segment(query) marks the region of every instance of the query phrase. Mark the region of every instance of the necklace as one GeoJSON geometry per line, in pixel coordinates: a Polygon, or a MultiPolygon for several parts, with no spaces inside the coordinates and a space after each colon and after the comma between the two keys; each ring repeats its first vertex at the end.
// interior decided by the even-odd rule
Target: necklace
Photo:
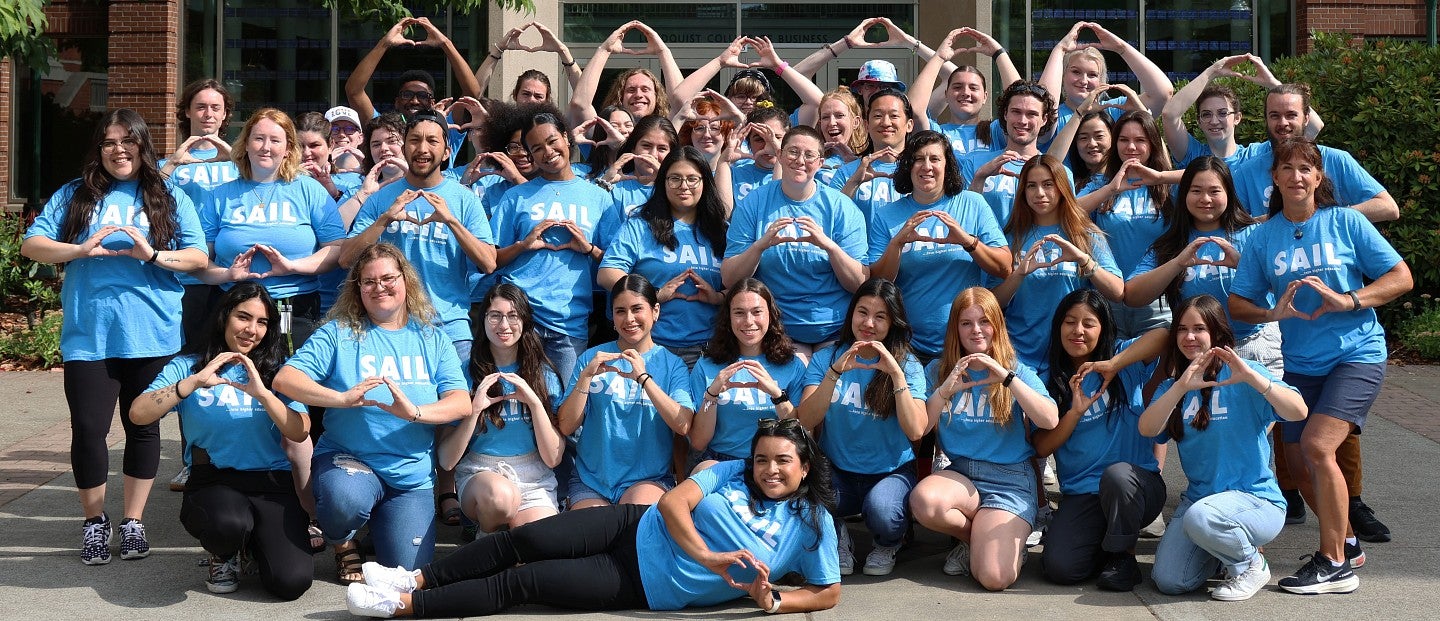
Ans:
{"type": "Polygon", "coordinates": [[[1302,239],[1304,235],[1304,227],[1312,216],[1313,218],[1314,212],[1308,215],[1302,220],[1296,221],[1290,220],[1288,216],[1286,218],[1290,223],[1293,228],[1293,237],[1296,241],[1302,239]]]}
{"type": "Polygon", "coordinates": [[[271,186],[269,194],[262,200],[258,191],[265,182],[256,181],[250,192],[258,202],[258,207],[262,210],[268,209],[271,200],[281,184],[277,181],[269,182],[271,186]]]}

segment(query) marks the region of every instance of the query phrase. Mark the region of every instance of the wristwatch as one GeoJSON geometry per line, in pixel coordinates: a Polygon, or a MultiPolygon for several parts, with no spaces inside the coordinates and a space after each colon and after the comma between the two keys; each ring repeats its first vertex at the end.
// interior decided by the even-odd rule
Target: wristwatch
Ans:
{"type": "Polygon", "coordinates": [[[782,389],[779,395],[772,397],[772,403],[775,405],[779,405],[783,403],[790,403],[791,398],[787,390],[782,389]]]}
{"type": "Polygon", "coordinates": [[[777,590],[772,590],[772,598],[773,602],[771,607],[765,611],[768,614],[775,614],[779,612],[781,607],[781,599],[780,594],[777,590]]]}
{"type": "Polygon", "coordinates": [[[1361,309],[1362,305],[1357,292],[1359,290],[1352,290],[1347,292],[1349,296],[1353,302],[1353,306],[1352,311],[1357,311],[1361,309]]]}

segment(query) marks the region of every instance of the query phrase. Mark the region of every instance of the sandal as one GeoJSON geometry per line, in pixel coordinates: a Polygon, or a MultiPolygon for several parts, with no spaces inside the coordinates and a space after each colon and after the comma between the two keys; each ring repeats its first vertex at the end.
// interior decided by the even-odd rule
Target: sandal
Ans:
{"type": "Polygon", "coordinates": [[[322,530],[317,520],[311,520],[307,528],[308,540],[311,554],[319,553],[325,549],[326,545],[326,541],[322,530]]]}
{"type": "Polygon", "coordinates": [[[338,546],[334,554],[338,581],[342,586],[362,582],[364,578],[362,568],[364,559],[358,546],[353,540],[338,546]]]}
{"type": "Polygon", "coordinates": [[[459,526],[463,514],[457,494],[453,492],[441,493],[437,498],[437,514],[442,524],[448,526],[459,526]],[[447,509],[443,507],[448,500],[454,502],[454,506],[447,509]]]}

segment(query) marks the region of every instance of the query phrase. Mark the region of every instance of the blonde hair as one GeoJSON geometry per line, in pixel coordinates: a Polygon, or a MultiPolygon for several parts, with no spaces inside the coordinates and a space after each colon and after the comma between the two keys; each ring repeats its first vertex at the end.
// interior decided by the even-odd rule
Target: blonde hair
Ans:
{"type": "MultiPolygon", "coordinates": [[[[978,305],[994,330],[988,355],[1006,369],[1016,369],[1017,358],[1007,332],[1004,315],[996,297],[990,290],[982,287],[971,287],[962,291],[954,298],[948,320],[945,339],[936,381],[942,381],[954,368],[960,359],[967,355],[957,329],[962,312],[978,305]]],[[[1011,422],[1014,398],[1010,389],[1000,383],[993,383],[986,388],[993,422],[1004,427],[1011,422]]]]}
{"type": "Polygon", "coordinates": [[[1095,48],[1083,48],[1066,53],[1063,59],[1063,67],[1067,69],[1078,59],[1092,61],[1098,65],[1099,78],[1102,84],[1108,82],[1108,73],[1106,60],[1100,50],[1095,48]]]}
{"type": "Polygon", "coordinates": [[[274,108],[262,108],[254,113],[246,122],[235,143],[231,146],[232,160],[239,170],[241,178],[253,180],[254,172],[250,164],[247,144],[254,126],[262,119],[267,119],[278,125],[283,131],[287,140],[286,153],[277,172],[277,177],[286,182],[294,181],[300,171],[302,156],[294,123],[286,113],[274,108]]]}
{"type": "Polygon", "coordinates": [[[360,288],[361,274],[365,267],[377,260],[388,259],[394,261],[401,273],[406,286],[405,309],[409,320],[418,322],[426,328],[437,324],[438,314],[433,307],[416,271],[395,245],[381,242],[370,245],[362,250],[341,286],[338,297],[326,317],[326,321],[336,321],[341,327],[348,328],[357,338],[361,338],[372,323],[362,301],[360,288]]]}
{"type": "MultiPolygon", "coordinates": [[[[829,92],[825,93],[820,101],[819,108],[823,109],[824,104],[830,100],[836,100],[843,104],[854,118],[859,119],[863,118],[863,113],[860,104],[848,87],[839,87],[829,92]]],[[[848,144],[852,151],[857,154],[864,152],[869,146],[868,132],[863,130],[863,126],[852,128],[848,144]]],[[[816,124],[818,128],[819,121],[817,116],[816,124]]]]}

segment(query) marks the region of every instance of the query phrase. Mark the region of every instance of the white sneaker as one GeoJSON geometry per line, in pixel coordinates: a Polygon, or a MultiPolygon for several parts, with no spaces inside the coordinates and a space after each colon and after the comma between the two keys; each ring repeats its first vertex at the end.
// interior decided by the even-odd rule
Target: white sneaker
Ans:
{"type": "Polygon", "coordinates": [[[855,562],[852,543],[847,529],[842,522],[837,530],[838,540],[839,572],[843,576],[853,575],[854,571],[854,566],[855,562]]]}
{"type": "Polygon", "coordinates": [[[951,463],[951,461],[945,453],[937,447],[933,458],[932,459],[932,472],[939,472],[945,470],[951,463]]]}
{"type": "Polygon", "coordinates": [[[1228,579],[1214,589],[1211,594],[1213,599],[1224,601],[1242,601],[1250,598],[1265,587],[1271,577],[1265,557],[1258,553],[1245,571],[1239,575],[1228,579]]]}
{"type": "Polygon", "coordinates": [[[1034,529],[1027,538],[1025,544],[1027,548],[1039,545],[1042,541],[1045,533],[1048,529],[1048,525],[1051,520],[1053,514],[1053,510],[1048,502],[1040,507],[1037,513],[1034,529]]]}
{"type": "Polygon", "coordinates": [[[391,618],[395,612],[403,607],[397,593],[375,588],[359,582],[348,585],[346,600],[348,610],[352,615],[382,618],[391,618]]]}
{"type": "Polygon", "coordinates": [[[865,575],[878,576],[888,575],[893,571],[895,564],[895,558],[900,546],[882,546],[876,545],[868,555],[862,571],[865,575]]]}
{"type": "Polygon", "coordinates": [[[1044,459],[1042,463],[1042,481],[1043,485],[1053,487],[1058,486],[1058,477],[1056,473],[1054,458],[1052,456],[1044,459]]]}
{"type": "Polygon", "coordinates": [[[1166,524],[1162,513],[1155,518],[1150,524],[1141,529],[1139,535],[1144,538],[1159,538],[1164,535],[1166,528],[1166,524]]]}
{"type": "Polygon", "coordinates": [[[417,587],[415,578],[419,574],[418,570],[407,570],[402,567],[389,568],[376,562],[364,562],[362,566],[363,581],[366,585],[379,589],[399,593],[412,593],[417,587]]]}
{"type": "Polygon", "coordinates": [[[970,575],[970,552],[968,542],[960,541],[947,555],[942,570],[944,574],[953,576],[970,575]]]}
{"type": "Polygon", "coordinates": [[[172,491],[181,492],[185,491],[190,475],[190,466],[183,466],[169,482],[169,489],[172,491]]]}

